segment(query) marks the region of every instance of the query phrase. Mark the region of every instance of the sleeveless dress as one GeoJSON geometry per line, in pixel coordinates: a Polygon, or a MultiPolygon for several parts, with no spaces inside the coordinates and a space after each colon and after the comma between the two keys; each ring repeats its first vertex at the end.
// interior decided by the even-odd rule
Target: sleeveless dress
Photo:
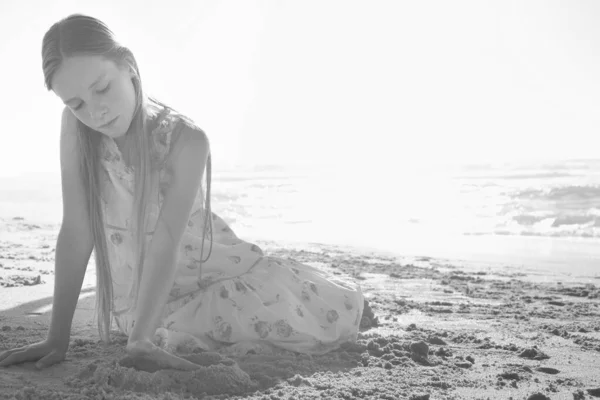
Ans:
{"type": "MultiPolygon", "coordinates": [[[[311,354],[324,354],[339,347],[342,343],[356,341],[364,306],[364,297],[359,285],[348,277],[335,276],[291,259],[268,256],[255,244],[239,239],[223,219],[212,212],[213,236],[206,235],[203,254],[205,261],[200,269],[204,210],[204,191],[201,184],[179,248],[175,280],[162,315],[161,325],[157,331],[157,336],[183,341],[193,339],[198,346],[208,350],[223,345],[239,343],[263,343],[288,350],[311,354]]],[[[133,276],[134,259],[130,219],[133,201],[133,171],[126,166],[114,139],[103,135],[100,157],[105,174],[102,189],[104,220],[113,284],[114,305],[112,314],[119,330],[128,335],[134,323],[128,295],[133,276]]],[[[158,150],[159,163],[164,161],[170,150],[173,133],[189,122],[166,107],[157,118],[157,125],[150,135],[158,150]]],[[[163,167],[158,174],[158,183],[149,203],[149,228],[145,238],[148,247],[159,214],[168,174],[163,167]]]]}

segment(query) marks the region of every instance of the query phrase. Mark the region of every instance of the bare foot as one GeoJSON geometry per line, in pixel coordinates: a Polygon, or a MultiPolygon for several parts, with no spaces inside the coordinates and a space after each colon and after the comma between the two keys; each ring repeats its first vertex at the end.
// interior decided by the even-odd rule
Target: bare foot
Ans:
{"type": "Polygon", "coordinates": [[[126,349],[127,354],[134,360],[138,360],[145,364],[150,363],[155,364],[158,369],[172,369],[185,370],[187,371],[199,369],[200,366],[170,353],[163,349],[153,344],[150,340],[145,341],[138,341],[127,344],[126,349]]]}

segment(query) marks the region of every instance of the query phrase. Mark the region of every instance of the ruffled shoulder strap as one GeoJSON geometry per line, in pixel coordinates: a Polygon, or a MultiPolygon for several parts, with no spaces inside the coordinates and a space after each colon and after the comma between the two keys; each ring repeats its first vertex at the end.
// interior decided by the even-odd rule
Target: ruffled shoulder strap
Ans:
{"type": "Polygon", "coordinates": [[[164,106],[164,108],[158,116],[155,123],[156,127],[152,131],[152,135],[156,152],[157,161],[159,166],[163,167],[170,150],[172,143],[175,143],[178,139],[185,127],[189,127],[197,130],[201,130],[192,120],[167,106],[164,106]]]}
{"type": "Polygon", "coordinates": [[[178,119],[171,111],[168,107],[165,107],[157,117],[154,123],[155,126],[152,130],[151,135],[150,135],[154,145],[153,164],[160,170],[164,165],[171,146],[173,132],[178,128],[178,119]]]}

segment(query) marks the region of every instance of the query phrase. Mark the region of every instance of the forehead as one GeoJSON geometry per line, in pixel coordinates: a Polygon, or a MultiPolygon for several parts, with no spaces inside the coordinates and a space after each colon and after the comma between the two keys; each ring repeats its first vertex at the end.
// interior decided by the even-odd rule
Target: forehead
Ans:
{"type": "Polygon", "coordinates": [[[105,74],[110,75],[118,69],[115,63],[100,56],[78,56],[74,57],[65,58],[56,72],[51,82],[53,91],[64,100],[66,100],[72,97],[77,97],[89,91],[89,86],[99,77],[105,74]]]}

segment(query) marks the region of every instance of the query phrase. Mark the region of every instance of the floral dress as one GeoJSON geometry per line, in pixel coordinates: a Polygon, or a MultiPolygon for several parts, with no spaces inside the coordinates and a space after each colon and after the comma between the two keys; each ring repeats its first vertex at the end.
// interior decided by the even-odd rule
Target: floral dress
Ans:
{"type": "MultiPolygon", "coordinates": [[[[303,353],[322,354],[337,348],[344,342],[356,340],[364,306],[364,299],[360,286],[351,279],[335,276],[291,259],[268,256],[255,244],[239,239],[223,219],[212,212],[213,236],[206,235],[203,255],[205,259],[200,268],[204,210],[204,189],[200,187],[179,249],[175,280],[162,316],[161,326],[157,332],[174,337],[193,337],[201,347],[248,342],[266,342],[274,346],[303,353]]],[[[106,136],[102,138],[101,162],[106,172],[102,193],[106,234],[112,275],[114,300],[113,314],[117,327],[128,335],[134,323],[128,295],[133,276],[132,266],[135,260],[130,229],[130,217],[133,201],[133,171],[125,165],[120,152],[113,139],[106,136]]],[[[163,161],[169,153],[173,132],[188,121],[167,108],[158,117],[157,127],[152,131],[151,136],[163,161]]],[[[161,169],[159,180],[149,205],[149,227],[155,227],[162,203],[164,185],[169,175],[161,169]]],[[[146,239],[148,245],[153,233],[149,229],[146,239]]]]}

